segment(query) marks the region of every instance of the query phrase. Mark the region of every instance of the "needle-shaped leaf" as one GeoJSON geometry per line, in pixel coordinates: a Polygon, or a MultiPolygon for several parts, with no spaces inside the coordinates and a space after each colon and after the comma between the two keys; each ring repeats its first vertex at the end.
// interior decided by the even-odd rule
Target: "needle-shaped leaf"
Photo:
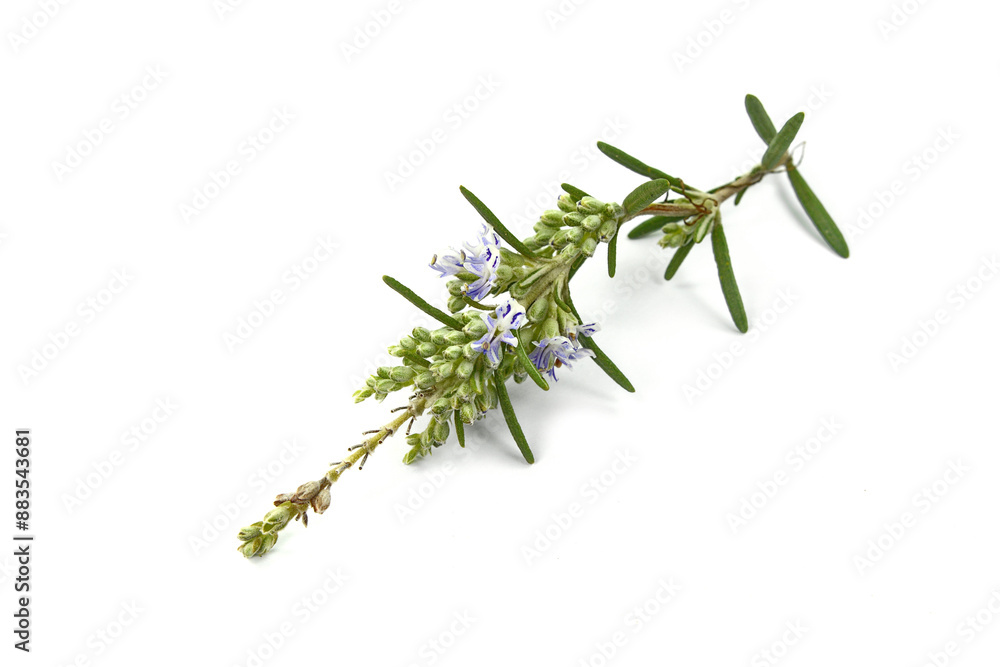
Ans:
{"type": "Polygon", "coordinates": [[[849,254],[849,248],[842,234],[825,208],[813,192],[795,166],[789,165],[787,173],[798,200],[817,229],[829,245],[842,257],[847,258],[849,254]]]}
{"type": "MultiPolygon", "coordinates": [[[[582,346],[593,351],[595,355],[593,358],[596,364],[610,377],[618,384],[627,391],[634,393],[636,389],[627,378],[599,347],[592,339],[581,335],[578,340],[579,340],[582,346]]],[[[566,301],[577,320],[583,322],[568,292],[566,293],[566,301]]]]}
{"type": "Polygon", "coordinates": [[[526,461],[530,464],[534,464],[534,458],[523,432],[517,419],[504,382],[494,374],[494,381],[501,409],[509,429],[518,447],[526,461]]]}
{"type": "Polygon", "coordinates": [[[687,244],[680,247],[674,254],[667,268],[664,276],[665,280],[671,280],[674,276],[695,244],[692,242],[688,242],[687,244]]]}
{"type": "Polygon", "coordinates": [[[748,332],[748,321],[742,300],[734,274],[726,240],[721,223],[717,222],[712,232],[712,246],[722,289],[729,311],[738,330],[743,333],[748,332]]]}
{"type": "Polygon", "coordinates": [[[454,318],[434,307],[411,290],[392,277],[384,275],[383,280],[387,285],[405,298],[418,308],[440,322],[456,330],[461,331],[464,325],[454,318]]]}
{"type": "Polygon", "coordinates": [[[781,129],[769,143],[768,147],[761,160],[761,166],[766,170],[773,169],[780,161],[790,146],[802,124],[805,115],[803,112],[799,112],[789,119],[781,129]]]}
{"type": "Polygon", "coordinates": [[[734,202],[734,206],[738,206],[744,195],[749,188],[744,189],[739,191],[735,197],[734,202]]]}
{"type": "Polygon", "coordinates": [[[629,239],[638,239],[660,231],[665,224],[683,219],[682,217],[672,216],[654,216],[637,224],[627,235],[629,239]]]}
{"type": "Polygon", "coordinates": [[[622,206],[627,217],[634,216],[644,209],[650,204],[654,202],[661,196],[670,189],[670,181],[665,178],[644,182],[623,199],[622,206]]]}
{"type": "Polygon", "coordinates": [[[543,378],[534,364],[530,360],[526,351],[526,346],[524,341],[518,333],[518,339],[519,343],[516,347],[516,353],[519,360],[527,373],[540,388],[546,391],[550,388],[547,381],[543,378]]]}
{"type": "Polygon", "coordinates": [[[461,419],[460,410],[454,410],[454,422],[456,434],[459,444],[463,449],[465,446],[465,439],[464,424],[461,419]]]}
{"type": "Polygon", "coordinates": [[[597,144],[598,149],[608,157],[618,163],[634,172],[644,176],[649,179],[666,179],[673,182],[678,181],[661,170],[649,166],[639,160],[619,149],[606,143],[599,141],[597,144]]]}
{"type": "Polygon", "coordinates": [[[570,196],[575,202],[579,202],[583,197],[589,196],[586,192],[567,183],[561,184],[561,188],[570,195],[570,196]]]}
{"type": "Polygon", "coordinates": [[[616,265],[617,261],[616,256],[618,239],[620,235],[620,225],[619,227],[614,235],[609,242],[608,247],[608,269],[609,277],[614,278],[616,271],[616,265]]]}
{"type": "Polygon", "coordinates": [[[748,94],[745,99],[745,107],[752,123],[756,131],[765,143],[769,144],[775,136],[777,132],[773,123],[768,115],[759,99],[753,95],[748,94]]]}
{"type": "Polygon", "coordinates": [[[460,186],[460,190],[463,195],[487,223],[491,225],[498,235],[520,254],[526,257],[533,258],[538,257],[529,249],[512,233],[501,223],[499,219],[483,202],[464,186],[460,186]]]}

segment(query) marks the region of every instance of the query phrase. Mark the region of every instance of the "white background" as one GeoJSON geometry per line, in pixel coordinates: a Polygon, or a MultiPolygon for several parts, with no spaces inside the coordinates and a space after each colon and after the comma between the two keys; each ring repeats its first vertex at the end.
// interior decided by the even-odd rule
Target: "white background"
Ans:
{"type": "MultiPolygon", "coordinates": [[[[997,223],[994,214],[998,11],[994,3],[889,2],[541,3],[402,2],[383,28],[389,3],[247,2],[220,13],[218,2],[11,2],[3,10],[0,237],[2,434],[12,450],[15,428],[33,429],[33,653],[12,649],[13,558],[2,548],[4,665],[335,664],[844,665],[994,664],[1000,651],[1000,593],[996,427],[997,223]],[[344,475],[326,515],[288,528],[269,557],[248,562],[235,551],[237,530],[264,515],[273,496],[319,476],[397,403],[353,405],[350,393],[417,318],[379,279],[390,272],[432,299],[444,289],[426,265],[432,253],[470,238],[479,220],[456,189],[466,184],[525,237],[534,205],[552,207],[551,184],[567,180],[605,200],[621,200],[641,179],[594,153],[594,140],[604,139],[704,189],[731,179],[764,151],[742,108],[745,92],[758,94],[777,123],[805,108],[803,172],[847,235],[853,255],[845,262],[827,248],[798,207],[785,178],[773,176],[724,213],[732,256],[753,330],[741,339],[729,320],[707,244],[698,248],[670,284],[660,278],[669,256],[650,239],[620,243],[618,277],[607,279],[602,250],[573,283],[578,307],[604,326],[598,340],[638,388],[627,395],[590,363],[579,365],[546,395],[524,384],[511,391],[538,463],[525,465],[497,415],[471,429],[466,452],[453,443],[407,468],[401,438],[383,445],[363,471],[344,475]],[[276,289],[285,300],[234,350],[225,340],[276,289]],[[245,142],[268,126],[276,110],[295,117],[251,158],[245,142]],[[241,168],[224,189],[209,186],[231,159],[241,168]],[[820,434],[826,439],[807,463],[793,452],[820,434]],[[386,176],[411,159],[421,163],[391,188],[386,176]],[[196,216],[182,214],[206,188],[214,197],[196,216]],[[73,150],[89,153],[67,172],[59,167],[73,150]],[[315,269],[303,283],[286,278],[303,265],[315,269]],[[337,250],[313,263],[320,238],[337,250]]],[[[3,494],[3,540],[13,534],[12,452],[3,494]]]]}

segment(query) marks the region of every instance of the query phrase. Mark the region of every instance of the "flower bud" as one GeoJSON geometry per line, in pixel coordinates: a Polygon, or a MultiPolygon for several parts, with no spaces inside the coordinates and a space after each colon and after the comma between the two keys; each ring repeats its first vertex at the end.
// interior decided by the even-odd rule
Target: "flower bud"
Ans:
{"type": "Polygon", "coordinates": [[[377,369],[377,376],[384,379],[390,377],[391,368],[387,366],[382,366],[377,369]]]}
{"type": "Polygon", "coordinates": [[[448,291],[451,296],[461,296],[464,294],[462,282],[457,280],[449,280],[447,283],[447,287],[448,291]]]}
{"type": "Polygon", "coordinates": [[[465,423],[470,424],[475,421],[477,414],[475,406],[471,403],[466,403],[461,407],[460,414],[460,419],[465,423]]]}
{"type": "Polygon", "coordinates": [[[355,403],[359,403],[363,401],[367,398],[373,395],[374,391],[370,388],[366,387],[366,388],[354,392],[353,396],[355,403]]]}
{"type": "Polygon", "coordinates": [[[239,539],[244,542],[252,540],[258,537],[262,534],[261,527],[263,522],[257,522],[241,529],[239,533],[239,539]]]}
{"type": "Polygon", "coordinates": [[[413,368],[404,366],[393,367],[390,373],[390,379],[398,383],[407,383],[415,377],[416,372],[413,368]]]}
{"type": "Polygon", "coordinates": [[[459,364],[456,370],[456,376],[461,379],[466,379],[470,377],[475,369],[475,362],[464,358],[459,364]]]}
{"type": "Polygon", "coordinates": [[[450,313],[454,314],[462,310],[466,305],[463,297],[459,296],[450,296],[447,302],[447,307],[450,313]]]}
{"type": "Polygon", "coordinates": [[[450,427],[447,420],[443,420],[439,421],[435,420],[432,425],[433,429],[434,429],[433,438],[436,442],[446,442],[450,434],[450,427]]]}
{"type": "Polygon", "coordinates": [[[560,210],[566,212],[576,212],[576,204],[568,194],[562,194],[557,201],[557,205],[560,210]]]}
{"type": "Polygon", "coordinates": [[[617,222],[614,220],[607,220],[600,226],[599,234],[602,240],[609,240],[613,237],[617,230],[617,222]]]}
{"type": "Polygon", "coordinates": [[[584,239],[580,246],[583,253],[588,256],[592,256],[596,250],[598,243],[596,239],[592,236],[588,236],[588,237],[584,239]]]}
{"type": "Polygon", "coordinates": [[[430,337],[430,342],[438,346],[441,346],[447,343],[445,337],[450,330],[446,328],[440,328],[431,332],[430,337]]]}
{"type": "Polygon", "coordinates": [[[442,354],[446,359],[454,361],[462,357],[462,346],[458,345],[452,345],[445,349],[442,354]]]}
{"type": "Polygon", "coordinates": [[[589,214],[598,214],[602,212],[605,207],[605,203],[589,196],[583,196],[576,206],[582,212],[589,214]]]}
{"type": "Polygon", "coordinates": [[[547,313],[549,308],[548,300],[543,296],[535,300],[527,311],[528,322],[532,322],[543,319],[547,313]]]}
{"type": "Polygon", "coordinates": [[[436,382],[436,377],[431,371],[425,371],[416,377],[415,382],[416,386],[420,389],[427,389],[433,386],[436,382]]]}
{"type": "Polygon", "coordinates": [[[424,357],[428,357],[432,356],[437,353],[437,346],[432,343],[428,342],[421,342],[417,348],[417,352],[420,356],[424,357]]]}
{"type": "Polygon", "coordinates": [[[443,397],[436,400],[433,404],[431,408],[431,412],[437,415],[442,414],[446,412],[451,409],[450,401],[446,398],[443,397]]]}
{"type": "Polygon", "coordinates": [[[564,224],[571,227],[575,227],[581,224],[585,217],[584,215],[578,212],[567,213],[563,218],[564,224]]]}
{"type": "Polygon", "coordinates": [[[310,481],[302,484],[296,489],[295,496],[302,500],[311,500],[320,490],[320,486],[318,482],[314,481],[310,481]]]}
{"type": "Polygon", "coordinates": [[[283,529],[291,519],[294,511],[287,502],[266,513],[262,522],[262,531],[266,533],[273,532],[283,529]]]}
{"type": "Polygon", "coordinates": [[[573,244],[578,244],[582,241],[584,233],[583,228],[579,227],[569,230],[568,237],[569,242],[573,244]]]}
{"type": "Polygon", "coordinates": [[[238,547],[238,550],[247,558],[251,558],[259,554],[262,555],[262,546],[264,541],[263,536],[259,536],[251,540],[245,542],[238,547]]]}
{"type": "Polygon", "coordinates": [[[471,338],[479,338],[487,332],[488,328],[486,323],[480,318],[478,317],[471,321],[464,327],[463,331],[471,338]]]}
{"type": "Polygon", "coordinates": [[[313,509],[316,514],[321,514],[327,510],[331,502],[331,496],[330,487],[325,488],[321,489],[317,495],[311,499],[310,503],[313,509]]]}
{"type": "Polygon", "coordinates": [[[581,221],[581,226],[588,231],[595,231],[602,225],[603,219],[598,215],[589,215],[581,221]]]}
{"type": "Polygon", "coordinates": [[[412,337],[418,341],[422,342],[426,342],[430,340],[430,331],[423,327],[417,327],[412,330],[412,337]]]}
{"type": "Polygon", "coordinates": [[[624,217],[625,213],[623,208],[617,203],[610,203],[605,206],[604,217],[613,219],[617,221],[624,217]]]}
{"type": "Polygon", "coordinates": [[[390,379],[383,379],[376,382],[375,392],[379,394],[386,394],[390,393],[396,389],[396,383],[390,379]]]}
{"type": "Polygon", "coordinates": [[[498,282],[503,283],[510,281],[513,277],[513,270],[508,266],[502,264],[496,269],[495,274],[498,282]]]}

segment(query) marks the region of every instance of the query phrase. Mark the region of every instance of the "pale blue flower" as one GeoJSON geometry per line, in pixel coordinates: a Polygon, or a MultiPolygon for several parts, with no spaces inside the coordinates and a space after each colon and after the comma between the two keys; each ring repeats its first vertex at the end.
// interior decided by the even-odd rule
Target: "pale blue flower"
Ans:
{"type": "Polygon", "coordinates": [[[513,331],[524,325],[527,321],[524,307],[513,299],[508,299],[505,303],[498,305],[493,314],[481,313],[483,319],[487,326],[488,330],[479,340],[472,343],[473,349],[485,355],[491,367],[496,367],[500,361],[500,343],[506,343],[514,347],[518,346],[518,340],[513,331]]]}
{"type": "Polygon", "coordinates": [[[534,343],[537,347],[527,356],[537,369],[547,373],[553,381],[558,381],[554,370],[562,365],[572,369],[572,363],[584,358],[595,356],[594,352],[589,349],[582,347],[578,339],[580,335],[589,337],[599,330],[599,325],[594,323],[575,326],[569,333],[569,337],[564,336],[548,337],[534,343]]]}
{"type": "Polygon", "coordinates": [[[490,292],[495,284],[496,273],[501,261],[499,235],[488,225],[483,223],[475,243],[465,243],[462,251],[451,248],[449,253],[433,256],[430,266],[444,277],[466,272],[476,275],[477,279],[471,284],[463,285],[463,290],[467,296],[475,300],[480,300],[490,292]]]}

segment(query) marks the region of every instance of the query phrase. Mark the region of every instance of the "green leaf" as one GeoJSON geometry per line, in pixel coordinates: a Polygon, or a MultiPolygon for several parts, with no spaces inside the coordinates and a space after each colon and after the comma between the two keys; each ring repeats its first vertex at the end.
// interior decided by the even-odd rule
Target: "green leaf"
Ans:
{"type": "Polygon", "coordinates": [[[504,226],[493,212],[469,190],[463,186],[460,186],[460,190],[464,196],[483,218],[487,223],[491,225],[496,233],[521,255],[530,258],[537,258],[537,256],[530,250],[513,234],[504,226]]]}
{"type": "Polygon", "coordinates": [[[678,183],[678,181],[664,172],[655,168],[649,166],[621,150],[604,142],[598,141],[597,144],[598,149],[608,157],[621,165],[634,172],[644,176],[649,179],[665,179],[672,182],[678,183]]]}
{"type": "Polygon", "coordinates": [[[457,438],[460,445],[463,449],[465,446],[465,439],[464,424],[461,419],[460,410],[453,411],[455,429],[457,438]]]}
{"type": "Polygon", "coordinates": [[[636,225],[627,235],[629,239],[638,239],[660,231],[665,224],[685,219],[679,216],[653,216],[636,225]]]}
{"type": "Polygon", "coordinates": [[[768,147],[761,160],[762,167],[766,170],[773,169],[780,161],[787,151],[794,139],[804,119],[805,113],[799,112],[789,119],[782,128],[769,143],[768,147]]]}
{"type": "Polygon", "coordinates": [[[588,257],[581,255],[574,263],[570,270],[567,278],[567,282],[573,278],[576,273],[584,263],[588,257]]]}
{"type": "Polygon", "coordinates": [[[787,173],[798,200],[817,229],[829,245],[842,257],[847,258],[849,254],[849,248],[842,234],[825,208],[813,192],[800,173],[794,166],[789,165],[787,173]]]}
{"type": "MultiPolygon", "coordinates": [[[[593,359],[598,366],[618,384],[627,391],[634,393],[635,391],[634,387],[628,379],[597,345],[592,339],[584,336],[580,336],[579,340],[582,346],[595,352],[593,359]]],[[[570,294],[567,292],[566,297],[566,301],[577,320],[583,322],[579,314],[572,301],[570,294]]]]}
{"type": "Polygon", "coordinates": [[[609,277],[614,278],[616,271],[616,254],[617,244],[620,233],[620,225],[614,235],[610,240],[608,246],[608,269],[609,277]]]}
{"type": "Polygon", "coordinates": [[[695,244],[690,241],[676,250],[667,268],[664,277],[668,281],[672,279],[695,244]]]}
{"type": "Polygon", "coordinates": [[[579,202],[583,197],[589,196],[586,192],[567,183],[564,183],[560,185],[564,191],[568,193],[575,202],[579,202]]]}
{"type": "Polygon", "coordinates": [[[530,360],[527,354],[525,343],[518,332],[517,336],[519,343],[516,347],[516,353],[519,360],[527,373],[538,386],[548,392],[549,386],[546,380],[542,377],[537,368],[530,360]]]}
{"type": "Polygon", "coordinates": [[[656,180],[648,181],[640,185],[627,196],[622,203],[623,208],[627,217],[633,216],[637,214],[648,206],[670,189],[670,181],[666,179],[658,179],[656,180]]]}
{"type": "Polygon", "coordinates": [[[771,120],[759,99],[752,95],[748,94],[745,99],[745,107],[752,123],[756,131],[766,144],[770,144],[777,132],[771,120]]]}
{"type": "Polygon", "coordinates": [[[738,330],[745,334],[748,330],[747,318],[742,300],[733,270],[726,239],[723,230],[721,222],[717,222],[712,232],[712,245],[722,290],[732,318],[738,330]]]}
{"type": "Polygon", "coordinates": [[[499,377],[494,374],[494,381],[503,415],[510,431],[518,447],[526,461],[530,464],[534,464],[534,457],[529,446],[514,412],[505,384],[499,377]]]}
{"type": "Polygon", "coordinates": [[[463,330],[463,324],[454,318],[435,308],[428,303],[411,290],[392,277],[384,275],[383,280],[387,285],[424,312],[445,325],[459,331],[463,330]]]}
{"type": "Polygon", "coordinates": [[[750,188],[744,188],[744,189],[737,193],[737,194],[734,201],[734,206],[738,206],[744,195],[747,191],[750,188]]]}

